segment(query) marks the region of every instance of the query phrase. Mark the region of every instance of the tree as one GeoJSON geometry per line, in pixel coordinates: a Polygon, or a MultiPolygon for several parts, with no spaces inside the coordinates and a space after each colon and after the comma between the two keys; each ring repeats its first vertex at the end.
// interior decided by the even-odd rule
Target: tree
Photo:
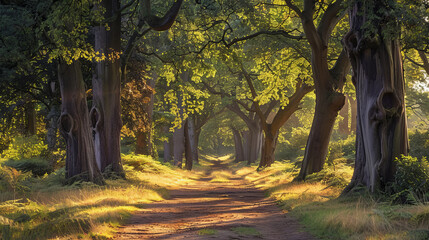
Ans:
{"type": "Polygon", "coordinates": [[[344,191],[348,192],[358,185],[364,185],[372,192],[383,189],[394,179],[395,169],[394,159],[402,154],[408,154],[408,141],[405,109],[403,68],[399,38],[400,27],[391,11],[396,5],[392,2],[377,2],[360,0],[354,2],[350,9],[350,31],[345,38],[345,43],[353,70],[353,82],[356,88],[357,107],[358,111],[356,137],[356,162],[352,181],[344,191]]]}
{"type": "MultiPolygon", "coordinates": [[[[138,36],[142,35],[137,31],[130,37],[122,59],[122,67],[121,64],[121,11],[119,0],[103,0],[100,5],[104,10],[104,17],[107,21],[107,26],[101,25],[95,29],[95,50],[101,53],[102,59],[96,63],[96,73],[93,78],[94,94],[94,105],[91,111],[91,120],[95,135],[97,163],[103,172],[109,164],[113,171],[123,175],[120,156],[120,131],[122,126],[120,98],[121,68],[124,72],[130,55],[131,54],[138,36]]],[[[149,25],[150,29],[157,31],[164,31],[170,28],[174,21],[177,15],[183,0],[176,1],[163,17],[158,17],[152,13],[151,0],[141,0],[139,8],[139,22],[141,26],[144,22],[149,25]]]]}
{"type": "MultiPolygon", "coordinates": [[[[272,112],[273,106],[278,103],[275,101],[270,102],[265,112],[262,111],[261,107],[258,102],[254,101],[256,116],[258,116],[264,132],[264,136],[261,159],[259,164],[259,168],[267,167],[271,165],[274,161],[274,154],[276,147],[280,128],[285,124],[295,111],[299,109],[299,105],[303,97],[309,92],[313,90],[313,87],[306,84],[302,79],[298,79],[294,91],[293,95],[289,97],[286,105],[279,108],[273,117],[272,121],[268,121],[268,115],[272,112]]],[[[258,95],[255,88],[251,78],[249,74],[242,67],[243,74],[249,86],[253,99],[257,99],[258,95]]]]}
{"type": "Polygon", "coordinates": [[[71,179],[81,179],[98,183],[102,183],[102,178],[99,170],[96,164],[95,159],[94,144],[92,135],[90,131],[89,122],[89,117],[85,90],[79,61],[74,61],[70,64],[60,61],[58,70],[62,101],[61,110],[61,115],[59,120],[60,124],[60,130],[66,142],[66,178],[71,179]]]}
{"type": "Polygon", "coordinates": [[[286,0],[286,5],[298,15],[301,20],[307,41],[310,45],[312,54],[311,61],[316,98],[315,114],[309,136],[301,169],[299,174],[296,180],[304,180],[307,175],[322,170],[328,150],[329,141],[338,112],[344,105],[345,98],[342,91],[348,70],[350,66],[346,53],[344,50],[339,54],[337,59],[330,69],[328,61],[329,47],[328,47],[332,32],[337,24],[343,17],[344,1],[340,0],[332,1],[326,6],[319,4],[320,11],[316,11],[316,1],[312,0],[304,0],[304,5],[302,10],[290,0],[286,0]],[[315,24],[315,18],[318,19],[318,25],[315,24]]]}
{"type": "Polygon", "coordinates": [[[93,106],[90,113],[91,123],[94,136],[96,161],[99,168],[103,173],[108,165],[112,171],[124,176],[123,170],[120,157],[120,132],[122,125],[121,117],[120,94],[121,73],[120,68],[121,36],[121,21],[120,0],[102,0],[99,6],[102,10],[107,23],[101,22],[100,25],[94,28],[95,40],[95,45],[94,50],[101,55],[100,61],[96,61],[95,65],[93,80],[93,106]]]}

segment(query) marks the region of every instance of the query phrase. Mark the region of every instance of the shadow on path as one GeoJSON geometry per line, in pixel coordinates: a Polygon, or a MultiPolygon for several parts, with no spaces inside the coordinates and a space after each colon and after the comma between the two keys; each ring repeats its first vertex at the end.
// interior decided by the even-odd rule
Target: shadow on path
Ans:
{"type": "Polygon", "coordinates": [[[228,164],[219,160],[210,160],[212,166],[205,172],[205,176],[199,179],[196,183],[171,192],[171,199],[156,203],[146,204],[143,209],[132,216],[127,225],[120,227],[116,239],[246,239],[266,239],[311,240],[316,239],[304,231],[302,227],[293,217],[279,209],[272,199],[266,197],[263,191],[257,189],[241,177],[230,177],[227,182],[210,182],[217,171],[228,171],[228,164]]]}

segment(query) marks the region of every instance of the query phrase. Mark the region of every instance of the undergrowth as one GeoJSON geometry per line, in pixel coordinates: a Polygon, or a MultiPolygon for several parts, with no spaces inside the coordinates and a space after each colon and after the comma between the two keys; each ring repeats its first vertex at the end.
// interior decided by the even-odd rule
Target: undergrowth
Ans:
{"type": "Polygon", "coordinates": [[[122,156],[127,179],[107,179],[105,187],[86,182],[76,182],[70,185],[64,185],[64,168],[58,170],[40,177],[35,177],[4,165],[2,173],[10,171],[17,176],[27,176],[24,180],[12,176],[9,185],[3,183],[3,189],[0,195],[0,239],[48,239],[52,238],[65,239],[113,239],[115,234],[115,228],[124,223],[132,213],[141,209],[148,203],[168,198],[167,188],[174,188],[185,182],[193,181],[187,176],[193,176],[188,172],[178,169],[173,169],[158,162],[147,156],[130,154],[122,156]],[[22,190],[16,189],[15,194],[11,194],[12,189],[21,186],[27,188],[22,190]]]}
{"type": "MultiPolygon", "coordinates": [[[[298,218],[308,231],[319,238],[333,240],[354,239],[358,240],[365,239],[370,240],[381,239],[398,240],[407,239],[420,240],[429,239],[429,206],[422,201],[417,202],[413,205],[408,204],[404,205],[396,204],[393,200],[393,196],[380,195],[380,196],[362,192],[358,194],[345,197],[339,197],[342,191],[351,178],[353,171],[346,158],[333,159],[335,165],[327,163],[324,170],[318,173],[310,175],[305,182],[293,182],[294,177],[298,174],[298,167],[291,161],[279,161],[257,173],[254,166],[236,171],[260,188],[265,189],[270,196],[276,199],[279,205],[291,214],[298,218]]],[[[415,171],[414,180],[423,186],[426,172],[421,166],[422,161],[406,158],[407,161],[403,160],[402,167],[397,171],[408,171],[412,168],[419,168],[415,171]]],[[[412,179],[398,178],[397,181],[408,181],[408,183],[404,182],[403,189],[409,189],[412,179]]]]}

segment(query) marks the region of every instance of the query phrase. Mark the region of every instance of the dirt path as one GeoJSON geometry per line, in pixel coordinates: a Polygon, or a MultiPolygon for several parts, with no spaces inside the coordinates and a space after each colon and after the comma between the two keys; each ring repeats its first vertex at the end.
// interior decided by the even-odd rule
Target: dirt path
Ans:
{"type": "MultiPolygon", "coordinates": [[[[316,239],[304,231],[295,219],[281,211],[272,199],[266,198],[263,191],[257,189],[242,178],[230,178],[228,182],[215,183],[210,181],[212,177],[206,177],[199,180],[196,185],[186,186],[179,190],[172,190],[171,199],[156,203],[148,204],[144,209],[133,216],[127,225],[120,228],[116,239],[243,239],[268,239],[309,240],[316,239]]],[[[223,169],[228,167],[220,161],[213,161],[212,171],[223,169]]],[[[211,176],[209,171],[206,176],[211,176]]]]}

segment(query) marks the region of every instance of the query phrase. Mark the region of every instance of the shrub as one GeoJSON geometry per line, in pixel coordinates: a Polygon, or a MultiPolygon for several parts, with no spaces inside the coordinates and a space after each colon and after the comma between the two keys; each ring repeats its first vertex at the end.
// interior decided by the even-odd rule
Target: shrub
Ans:
{"type": "Polygon", "coordinates": [[[429,164],[426,158],[424,157],[420,160],[414,157],[408,156],[402,156],[395,160],[396,166],[396,170],[394,182],[388,187],[388,191],[393,194],[393,200],[396,202],[406,203],[411,204],[415,204],[421,202],[429,202],[429,164]]]}
{"type": "Polygon", "coordinates": [[[285,135],[285,146],[283,147],[277,147],[278,157],[282,159],[287,159],[292,160],[297,158],[298,157],[303,155],[308,137],[309,131],[310,130],[302,127],[298,127],[296,128],[292,128],[291,132],[285,135]]]}
{"type": "Polygon", "coordinates": [[[13,192],[13,198],[15,198],[17,192],[23,192],[29,190],[27,186],[24,185],[24,181],[28,178],[30,177],[30,175],[22,172],[10,167],[0,165],[0,192],[3,191],[8,191],[13,192]]]}
{"type": "Polygon", "coordinates": [[[422,132],[417,130],[414,132],[410,132],[409,136],[410,150],[410,155],[420,159],[423,157],[429,158],[429,131],[422,132]]]}
{"type": "Polygon", "coordinates": [[[352,170],[347,168],[349,167],[343,165],[341,171],[337,170],[337,171],[330,167],[326,167],[321,171],[307,176],[306,181],[311,183],[320,182],[329,186],[341,188],[345,188],[350,181],[352,170]]]}
{"type": "Polygon", "coordinates": [[[18,136],[13,139],[8,148],[8,149],[3,152],[1,157],[5,159],[26,159],[39,156],[47,150],[47,146],[44,142],[39,140],[36,136],[18,136]]]}
{"type": "Polygon", "coordinates": [[[7,166],[12,167],[18,170],[25,172],[31,172],[36,176],[42,176],[48,173],[51,173],[53,170],[49,163],[45,160],[41,158],[37,157],[33,157],[33,158],[26,159],[14,160],[10,159],[4,162],[3,164],[7,166]]]}

